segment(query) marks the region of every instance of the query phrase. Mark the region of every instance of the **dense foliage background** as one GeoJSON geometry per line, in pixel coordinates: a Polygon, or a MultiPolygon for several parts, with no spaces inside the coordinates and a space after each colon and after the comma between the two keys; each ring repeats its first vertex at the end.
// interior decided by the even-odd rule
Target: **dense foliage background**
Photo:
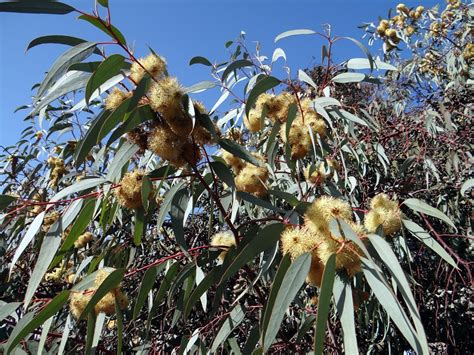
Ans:
{"type": "Polygon", "coordinates": [[[244,34],[225,44],[230,58],[221,64],[203,57],[193,57],[189,64],[209,67],[209,78],[185,89],[168,71],[165,59],[152,49],[146,58],[136,58],[123,34],[111,22],[108,0],[98,0],[91,14],[58,2],[1,2],[0,11],[63,14],[74,12],[111,38],[110,42],[99,43],[62,35],[50,35],[34,39],[27,48],[49,43],[71,46],[52,65],[42,83],[35,85],[33,102],[17,109],[28,110],[25,121],[30,123],[15,146],[3,147],[0,156],[2,189],[0,197],[0,251],[4,261],[0,266],[0,338],[5,353],[78,353],[232,352],[399,353],[410,350],[420,353],[468,353],[472,347],[472,224],[472,86],[474,78],[473,7],[466,2],[450,0],[434,8],[396,6],[387,16],[362,25],[364,40],[333,36],[328,26],[321,32],[305,29],[284,32],[274,39],[283,47],[266,56],[260,47],[251,48],[244,34]],[[324,38],[320,65],[293,73],[287,70],[284,42],[301,35],[324,38]],[[335,47],[349,44],[360,50],[360,57],[336,63],[332,54],[335,47]],[[222,94],[210,109],[193,99],[193,93],[216,89],[222,94]]]}

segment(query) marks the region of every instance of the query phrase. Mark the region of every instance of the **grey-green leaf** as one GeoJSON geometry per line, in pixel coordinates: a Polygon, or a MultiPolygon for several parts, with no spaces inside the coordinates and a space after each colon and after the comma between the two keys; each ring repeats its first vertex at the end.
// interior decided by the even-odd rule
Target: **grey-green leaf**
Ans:
{"type": "Polygon", "coordinates": [[[211,348],[211,352],[216,352],[221,343],[223,343],[232,332],[243,320],[245,316],[245,312],[240,305],[236,305],[232,310],[229,315],[224,322],[218,332],[212,344],[211,348]]]}
{"type": "Polygon", "coordinates": [[[423,213],[439,219],[443,221],[454,228],[456,228],[454,224],[450,218],[442,212],[423,201],[415,198],[411,198],[404,201],[403,204],[413,210],[417,212],[423,213]]]}
{"type": "Polygon", "coordinates": [[[311,253],[305,253],[297,258],[290,266],[287,270],[277,293],[273,306],[271,310],[271,314],[269,319],[267,328],[263,330],[264,334],[263,341],[263,349],[265,353],[273,343],[279,330],[286,311],[298,293],[305,280],[311,265],[311,253]]]}
{"type": "Polygon", "coordinates": [[[422,242],[448,263],[454,267],[458,268],[457,264],[448,252],[425,230],[420,226],[414,222],[410,220],[403,219],[402,222],[405,228],[416,238],[422,242]]]}
{"type": "Polygon", "coordinates": [[[52,299],[33,319],[23,326],[19,332],[11,339],[9,339],[6,349],[7,355],[13,347],[14,348],[24,338],[30,333],[41,325],[59,311],[62,307],[68,300],[70,291],[69,290],[65,290],[52,299]]]}
{"type": "Polygon", "coordinates": [[[40,283],[56,253],[58,249],[62,239],[58,236],[45,236],[43,240],[36,264],[34,269],[29,280],[28,286],[26,292],[24,301],[25,307],[27,307],[36,291],[40,283]]]}
{"type": "Polygon", "coordinates": [[[348,280],[344,280],[338,276],[335,279],[333,289],[337,312],[338,312],[343,331],[344,350],[346,354],[359,354],[357,342],[356,328],[354,318],[354,312],[352,290],[352,286],[348,280]]]}
{"type": "Polygon", "coordinates": [[[262,164],[259,160],[254,157],[248,150],[237,143],[229,139],[219,139],[218,143],[223,149],[244,160],[251,163],[252,164],[257,166],[261,166],[262,164]]]}
{"type": "Polygon", "coordinates": [[[314,355],[322,355],[324,347],[324,343],[326,331],[326,325],[329,313],[330,303],[332,294],[335,275],[335,268],[336,254],[332,254],[326,263],[323,274],[320,293],[318,300],[318,305],[317,318],[315,327],[314,350],[314,355]]]}
{"type": "Polygon", "coordinates": [[[306,29],[298,29],[296,30],[292,30],[281,33],[276,37],[274,41],[275,43],[280,40],[287,37],[301,35],[307,35],[316,34],[316,32],[312,30],[306,29]]]}
{"type": "Polygon", "coordinates": [[[122,55],[117,54],[113,54],[105,59],[98,67],[92,75],[89,80],[86,87],[85,94],[85,99],[87,104],[89,104],[89,100],[93,92],[97,89],[104,83],[111,78],[118,74],[124,69],[125,59],[122,55]]]}
{"type": "Polygon", "coordinates": [[[246,245],[243,248],[237,255],[223,274],[219,283],[222,284],[226,280],[237,272],[241,267],[245,265],[263,251],[270,248],[277,243],[283,230],[284,226],[279,223],[274,223],[266,226],[246,245]]]}
{"type": "Polygon", "coordinates": [[[43,95],[62,75],[66,73],[71,64],[75,63],[80,62],[90,56],[94,51],[96,43],[92,42],[85,42],[77,45],[68,50],[57,59],[52,66],[49,71],[39,88],[37,94],[37,99],[40,99],[43,95]]]}

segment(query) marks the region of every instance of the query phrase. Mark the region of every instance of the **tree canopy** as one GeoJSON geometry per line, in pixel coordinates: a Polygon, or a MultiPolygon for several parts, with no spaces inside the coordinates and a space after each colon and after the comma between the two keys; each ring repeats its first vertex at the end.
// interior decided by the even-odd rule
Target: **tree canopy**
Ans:
{"type": "Polygon", "coordinates": [[[330,25],[319,30],[295,29],[274,37],[281,47],[265,55],[259,45],[252,49],[243,32],[225,45],[230,57],[222,63],[196,55],[188,64],[208,67],[210,76],[190,87],[183,87],[157,49],[138,59],[125,36],[113,24],[108,0],[97,0],[91,14],[61,2],[37,1],[0,2],[0,11],[64,15],[72,12],[111,38],[109,42],[97,42],[64,35],[47,35],[32,40],[27,49],[44,44],[62,44],[68,47],[51,66],[41,83],[35,84],[32,102],[20,107],[28,125],[15,146],[0,147],[0,252],[4,261],[0,267],[0,337],[4,353],[244,353],[401,353],[405,351],[467,353],[474,345],[469,333],[472,325],[472,186],[472,86],[474,78],[473,9],[466,1],[450,0],[434,8],[398,6],[385,17],[361,24],[361,38],[333,36],[330,25]],[[275,74],[286,68],[285,42],[302,35],[323,38],[320,64],[281,76],[275,74]],[[336,63],[332,54],[335,46],[353,45],[359,56],[336,63]],[[221,93],[216,103],[197,102],[193,94],[211,89],[221,93]]]}

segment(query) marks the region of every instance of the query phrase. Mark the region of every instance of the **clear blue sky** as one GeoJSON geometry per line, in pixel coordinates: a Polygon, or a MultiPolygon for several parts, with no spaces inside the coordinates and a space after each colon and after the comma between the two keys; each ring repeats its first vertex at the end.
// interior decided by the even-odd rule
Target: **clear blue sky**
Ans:
{"type": "MultiPolygon", "coordinates": [[[[188,86],[203,80],[209,80],[208,68],[200,65],[188,66],[189,59],[199,54],[213,61],[228,59],[224,43],[237,37],[241,30],[246,31],[249,44],[257,40],[262,44],[262,53],[270,57],[276,47],[282,47],[285,51],[293,74],[300,68],[305,68],[319,62],[322,42],[315,37],[294,37],[274,43],[275,36],[284,31],[301,28],[322,30],[322,24],[332,24],[333,34],[354,37],[360,39],[363,33],[357,26],[366,21],[376,21],[379,16],[386,17],[388,9],[396,6],[399,1],[384,0],[190,0],[109,0],[112,11],[112,21],[122,32],[129,43],[134,45],[137,55],[147,54],[147,44],[167,59],[170,73],[178,77],[184,86],[188,86]]],[[[0,13],[0,145],[10,145],[15,143],[25,125],[23,119],[27,111],[13,112],[17,106],[30,103],[31,87],[42,80],[45,73],[58,55],[68,48],[64,46],[50,44],[36,47],[25,54],[26,45],[34,38],[45,35],[62,34],[79,37],[92,41],[108,40],[101,32],[85,22],[76,19],[77,14],[73,13],[66,15],[40,15],[0,13]]],[[[340,42],[335,49],[335,58],[341,60],[364,56],[357,47],[349,42],[340,42]]],[[[93,0],[65,1],[70,4],[89,13],[93,5],[93,0]]],[[[429,7],[444,1],[406,0],[408,6],[422,5],[429,7]]],[[[200,99],[211,101],[208,95],[200,99]]],[[[214,102],[205,102],[209,108],[214,102]]]]}

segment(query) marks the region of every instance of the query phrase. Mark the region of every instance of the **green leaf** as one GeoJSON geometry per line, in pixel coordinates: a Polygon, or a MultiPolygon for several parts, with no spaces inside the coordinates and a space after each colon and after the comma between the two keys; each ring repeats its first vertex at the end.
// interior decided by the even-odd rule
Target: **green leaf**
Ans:
{"type": "MultiPolygon", "coordinates": [[[[371,65],[370,61],[366,58],[351,58],[347,63],[347,68],[356,70],[361,69],[370,69],[371,65]]],[[[379,60],[374,60],[375,68],[377,70],[386,70],[397,71],[398,69],[394,66],[388,63],[383,62],[379,60]]]]}
{"type": "Polygon", "coordinates": [[[2,321],[13,313],[21,304],[21,302],[13,302],[11,303],[6,303],[1,305],[0,310],[0,322],[2,321]]]}
{"type": "Polygon", "coordinates": [[[275,87],[281,83],[280,80],[272,76],[265,76],[257,82],[250,92],[247,98],[245,109],[247,115],[249,115],[249,111],[254,105],[259,95],[275,87]]]}
{"type": "Polygon", "coordinates": [[[13,201],[17,200],[17,197],[16,197],[9,195],[0,195],[0,210],[3,210],[10,205],[13,201]]]}
{"type": "Polygon", "coordinates": [[[366,55],[369,62],[370,70],[373,71],[374,67],[374,60],[372,56],[366,47],[359,41],[351,37],[338,37],[334,40],[344,39],[348,40],[356,44],[366,55]]]}
{"type": "Polygon", "coordinates": [[[190,199],[187,188],[183,188],[176,193],[173,198],[170,209],[171,222],[176,241],[179,246],[184,250],[188,250],[188,246],[184,234],[184,225],[185,221],[184,219],[186,210],[190,199]]]}
{"type": "Polygon", "coordinates": [[[242,350],[242,354],[251,354],[255,348],[258,342],[260,335],[259,326],[257,323],[251,330],[249,336],[248,334],[247,340],[242,350]]]}
{"type": "MultiPolygon", "coordinates": [[[[31,41],[27,46],[26,51],[30,49],[39,45],[46,44],[62,44],[72,46],[76,46],[87,41],[83,39],[71,36],[63,35],[48,35],[46,36],[38,37],[31,41]]],[[[102,53],[96,48],[94,53],[99,54],[102,53]]],[[[69,70],[72,70],[70,66],[69,70]]]]}
{"type": "Polygon", "coordinates": [[[227,66],[221,78],[221,82],[225,82],[227,78],[231,73],[236,71],[238,69],[245,67],[251,67],[254,65],[251,61],[243,59],[241,59],[233,62],[227,66]]]}
{"type": "Polygon", "coordinates": [[[53,321],[53,317],[51,317],[43,323],[40,340],[39,339],[37,354],[43,354],[43,352],[45,345],[47,339],[49,335],[50,329],[52,325],[53,321]]]}
{"type": "Polygon", "coordinates": [[[286,211],[275,206],[271,203],[265,200],[259,198],[249,193],[241,191],[238,191],[236,195],[237,195],[237,197],[248,202],[252,205],[260,206],[261,207],[274,211],[278,213],[285,213],[286,211]]]}
{"type": "Polygon", "coordinates": [[[281,33],[276,37],[274,41],[275,43],[280,40],[287,37],[301,35],[307,35],[316,34],[316,32],[312,30],[306,29],[298,29],[296,30],[292,30],[281,33]]]}
{"type": "Polygon", "coordinates": [[[242,322],[245,316],[245,312],[240,305],[236,305],[232,310],[227,318],[226,318],[213,341],[211,348],[212,353],[216,352],[221,343],[223,343],[237,326],[242,322]]]}
{"type": "Polygon", "coordinates": [[[122,353],[123,335],[123,316],[121,308],[120,310],[120,305],[117,297],[113,300],[115,300],[115,309],[117,321],[117,345],[116,354],[120,355],[122,353]]]}
{"type": "MultiPolygon", "coordinates": [[[[16,338],[16,337],[28,323],[32,322],[31,321],[34,317],[34,312],[29,312],[19,319],[16,325],[13,329],[10,335],[9,340],[1,350],[5,350],[5,354],[8,355],[9,353],[10,352],[6,351],[9,347],[10,349],[10,344],[9,344],[12,340],[16,338]]],[[[25,355],[28,353],[24,352],[25,355]]],[[[15,355],[17,355],[16,352],[15,355]]],[[[24,353],[19,353],[22,354],[24,353]]]]}
{"type": "Polygon", "coordinates": [[[145,174],[142,179],[141,194],[143,208],[145,212],[148,212],[149,200],[151,194],[153,190],[153,184],[149,177],[145,174]]]}
{"type": "Polygon", "coordinates": [[[202,81],[184,89],[184,93],[188,94],[191,93],[197,93],[202,92],[206,90],[217,86],[217,83],[212,81],[202,81]]]}
{"type": "Polygon", "coordinates": [[[278,190],[277,190],[272,189],[268,190],[268,193],[274,196],[282,199],[289,203],[291,206],[296,207],[300,202],[297,197],[290,193],[278,190]]]}
{"type": "Polygon", "coordinates": [[[296,340],[296,343],[300,343],[305,335],[308,333],[316,320],[316,316],[315,316],[311,314],[307,317],[306,318],[299,328],[296,340]]]}
{"type": "Polygon", "coordinates": [[[65,290],[52,299],[34,318],[22,327],[20,331],[16,334],[14,338],[9,339],[8,343],[6,347],[6,353],[8,353],[24,338],[30,333],[41,325],[59,311],[68,300],[70,291],[65,290]]]}
{"type": "Polygon", "coordinates": [[[365,258],[361,258],[362,270],[367,281],[370,287],[382,306],[405,338],[417,353],[422,353],[422,348],[417,338],[417,334],[409,320],[408,316],[398,301],[396,296],[389,286],[387,281],[383,278],[381,270],[371,261],[365,258]]]}
{"type": "Polygon", "coordinates": [[[133,110],[128,117],[126,117],[124,122],[113,132],[107,142],[107,146],[110,146],[114,142],[125,134],[131,131],[137,127],[142,123],[155,119],[156,117],[155,113],[151,109],[149,105],[143,105],[145,106],[140,106],[133,110]]]}
{"type": "Polygon", "coordinates": [[[304,71],[300,69],[299,71],[298,69],[298,79],[308,84],[314,88],[314,89],[318,89],[317,85],[316,84],[310,76],[304,71]]]}
{"type": "Polygon", "coordinates": [[[101,128],[100,126],[100,131],[96,139],[96,143],[99,143],[106,135],[110,133],[110,131],[117,127],[120,123],[126,119],[126,115],[129,111],[129,107],[131,106],[131,102],[132,98],[129,98],[125,100],[113,111],[104,119],[101,128]]]}
{"type": "Polygon", "coordinates": [[[359,354],[354,316],[354,312],[352,288],[350,281],[341,279],[338,275],[335,279],[333,289],[336,307],[342,325],[343,333],[344,351],[348,354],[359,354]]]}
{"type": "Polygon", "coordinates": [[[460,193],[461,195],[465,195],[465,193],[469,190],[474,187],[474,178],[473,178],[465,181],[462,185],[460,189],[460,193]]]}
{"type": "Polygon", "coordinates": [[[425,244],[429,248],[434,251],[434,252],[448,263],[457,269],[458,267],[455,261],[447,251],[426,231],[422,227],[410,220],[403,219],[402,222],[405,228],[416,238],[425,244]]]}
{"type": "Polygon", "coordinates": [[[276,274],[273,280],[271,287],[269,296],[264,308],[263,316],[261,319],[260,332],[262,336],[262,343],[263,341],[264,329],[267,329],[273,307],[277,296],[285,275],[288,269],[291,265],[291,259],[288,253],[282,257],[281,261],[276,274]]]}
{"type": "Polygon", "coordinates": [[[179,182],[171,187],[166,193],[164,197],[164,199],[160,207],[157,219],[156,226],[157,229],[161,228],[162,225],[165,218],[168,214],[170,210],[172,201],[174,197],[178,190],[182,189],[181,188],[184,184],[184,182],[179,182]]]}
{"type": "Polygon", "coordinates": [[[153,301],[153,305],[148,315],[147,322],[147,332],[149,332],[151,324],[151,321],[158,309],[163,299],[173,282],[178,271],[180,266],[179,263],[173,263],[169,268],[164,277],[153,301]]]}
{"type": "Polygon", "coordinates": [[[71,65],[68,69],[68,71],[80,71],[89,73],[93,73],[99,66],[102,62],[100,61],[95,61],[91,62],[87,62],[75,63],[71,65]]]}
{"type": "Polygon", "coordinates": [[[365,74],[352,72],[347,72],[339,74],[333,78],[332,79],[333,82],[338,83],[349,83],[360,82],[364,80],[365,78],[365,74]]]}
{"type": "Polygon", "coordinates": [[[76,10],[73,7],[63,3],[54,1],[17,1],[15,2],[4,2],[0,3],[0,12],[30,13],[53,14],[61,15],[69,13],[76,10]]]}
{"type": "Polygon", "coordinates": [[[105,59],[98,67],[96,71],[92,75],[89,80],[86,87],[85,94],[85,99],[87,104],[89,104],[89,100],[93,92],[97,89],[104,83],[116,75],[120,74],[124,67],[125,59],[122,55],[117,54],[113,54],[105,59]]]}
{"type": "Polygon", "coordinates": [[[136,320],[147,298],[148,294],[152,288],[158,275],[164,267],[165,263],[160,265],[154,266],[148,269],[145,273],[142,280],[138,294],[136,298],[136,302],[133,311],[133,315],[131,319],[136,320]]]}
{"type": "Polygon", "coordinates": [[[62,239],[58,236],[45,236],[43,240],[36,264],[29,280],[28,286],[25,295],[24,303],[26,308],[30,302],[46,272],[54,257],[58,249],[62,239]]]}
{"type": "Polygon", "coordinates": [[[439,219],[443,221],[454,228],[456,228],[454,224],[449,217],[442,212],[435,208],[429,205],[425,202],[415,198],[411,198],[406,200],[402,203],[414,211],[426,214],[439,219]]]}
{"type": "Polygon", "coordinates": [[[219,139],[218,143],[223,149],[244,160],[256,166],[262,166],[262,163],[249,152],[248,150],[237,143],[229,139],[219,139]]]}
{"type": "MultiPolygon", "coordinates": [[[[298,293],[305,280],[311,265],[311,253],[305,253],[297,258],[286,271],[281,284],[277,291],[275,301],[271,309],[267,309],[270,311],[270,316],[267,328],[263,328],[263,344],[262,344],[264,352],[268,351],[270,347],[273,343],[279,330],[286,311],[298,293]]],[[[272,292],[274,291],[272,287],[272,292]]]]}
{"type": "Polygon", "coordinates": [[[102,178],[89,178],[91,179],[86,179],[78,181],[72,185],[71,185],[60,191],[49,201],[51,202],[55,202],[60,200],[65,197],[74,193],[79,192],[90,189],[99,185],[107,182],[107,180],[102,178]]]}
{"type": "Polygon", "coordinates": [[[146,220],[145,212],[143,208],[139,208],[135,210],[135,218],[134,223],[135,221],[134,230],[134,235],[133,239],[134,243],[135,246],[139,246],[141,244],[142,238],[145,232],[146,220]]]}
{"type": "Polygon", "coordinates": [[[316,323],[314,343],[314,355],[322,355],[324,348],[324,343],[326,331],[326,325],[329,313],[331,297],[332,296],[335,273],[335,268],[336,254],[332,254],[326,263],[323,273],[320,294],[318,300],[317,318],[316,323]]]}
{"type": "Polygon", "coordinates": [[[109,5],[108,0],[97,0],[100,5],[107,8],[109,5]]]}
{"type": "Polygon", "coordinates": [[[90,77],[89,73],[77,71],[72,71],[65,74],[53,85],[44,97],[39,98],[39,101],[36,102],[33,111],[29,113],[29,117],[33,117],[37,115],[41,110],[52,102],[65,95],[70,92],[71,92],[83,89],[87,84],[90,77]]]}
{"type": "Polygon", "coordinates": [[[88,315],[87,320],[87,332],[86,336],[85,353],[87,355],[91,355],[95,354],[95,349],[91,349],[93,348],[93,344],[94,336],[96,325],[96,316],[94,312],[90,312],[88,315]]]}
{"type": "Polygon", "coordinates": [[[111,272],[101,284],[97,289],[84,309],[79,318],[80,319],[84,319],[85,316],[92,312],[96,304],[109,292],[114,289],[118,287],[123,278],[125,273],[125,269],[121,268],[122,269],[117,269],[111,272]]]}
{"type": "MultiPolygon", "coordinates": [[[[338,109],[334,109],[334,113],[335,112],[347,120],[364,126],[368,127],[368,124],[362,119],[347,111],[338,109]]],[[[382,148],[382,149],[384,148],[380,145],[382,148]]]]}
{"type": "Polygon", "coordinates": [[[193,291],[187,300],[186,305],[184,311],[184,317],[186,320],[189,316],[194,306],[203,294],[215,283],[219,280],[220,274],[222,271],[220,266],[217,266],[210,271],[193,291]]]}
{"type": "Polygon", "coordinates": [[[74,153],[74,157],[75,165],[78,166],[82,164],[87,156],[98,141],[99,133],[101,131],[102,127],[108,118],[108,111],[103,110],[92,122],[83,139],[79,141],[76,148],[74,153]]]}
{"type": "Polygon", "coordinates": [[[397,258],[390,245],[381,237],[375,234],[369,235],[369,240],[378,254],[385,264],[393,278],[392,280],[397,284],[397,288],[400,292],[406,304],[417,331],[417,339],[423,349],[422,353],[429,353],[428,344],[415,299],[412,293],[407,279],[397,258]]]}
{"type": "Polygon", "coordinates": [[[196,64],[201,64],[207,66],[212,66],[212,64],[209,60],[204,57],[200,56],[196,56],[192,58],[189,63],[190,66],[196,64]]]}
{"type": "Polygon", "coordinates": [[[210,164],[212,168],[215,172],[219,179],[231,187],[235,187],[235,183],[233,175],[229,168],[228,168],[226,164],[223,163],[218,161],[215,161],[210,163],[210,164]]]}
{"type": "Polygon", "coordinates": [[[227,279],[233,275],[242,267],[252,260],[259,254],[265,250],[270,248],[277,243],[284,228],[283,224],[278,223],[274,223],[266,226],[258,232],[258,234],[247,244],[243,247],[241,251],[237,254],[223,274],[218,284],[223,284],[227,279]]]}
{"type": "Polygon", "coordinates": [[[74,223],[70,231],[61,247],[60,251],[64,251],[68,250],[72,247],[79,236],[84,232],[86,228],[90,223],[92,219],[94,212],[96,200],[95,198],[88,198],[85,202],[83,207],[78,217],[74,223]]]}
{"type": "Polygon", "coordinates": [[[128,164],[131,158],[136,154],[139,149],[139,147],[127,141],[125,141],[119,149],[115,155],[112,161],[108,167],[109,170],[107,174],[107,180],[117,182],[120,180],[122,170],[125,164],[128,164]]]}
{"type": "Polygon", "coordinates": [[[40,86],[37,93],[37,102],[43,95],[59,78],[65,74],[70,66],[74,63],[80,62],[88,57],[93,53],[97,43],[91,42],[85,42],[75,46],[68,50],[64,53],[57,59],[49,70],[48,73],[43,81],[40,86]]]}
{"type": "Polygon", "coordinates": [[[105,25],[103,20],[100,20],[94,17],[83,15],[82,15],[78,17],[79,19],[84,20],[90,23],[101,30],[115,40],[117,40],[120,44],[125,45],[126,45],[126,41],[124,36],[123,35],[115,26],[111,25],[111,24],[107,26],[105,25]]]}

